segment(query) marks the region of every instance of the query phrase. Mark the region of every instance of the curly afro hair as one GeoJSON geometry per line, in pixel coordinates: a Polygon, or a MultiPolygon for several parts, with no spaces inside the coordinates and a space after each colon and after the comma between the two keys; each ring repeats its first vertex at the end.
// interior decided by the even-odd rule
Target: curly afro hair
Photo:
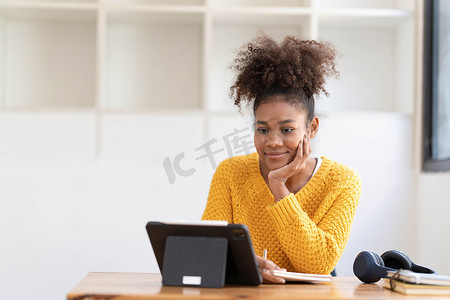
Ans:
{"type": "Polygon", "coordinates": [[[263,102],[265,97],[277,94],[287,95],[286,100],[293,104],[301,106],[308,111],[308,119],[312,119],[314,115],[314,95],[324,94],[329,96],[324,86],[327,77],[339,77],[339,73],[335,67],[336,50],[330,43],[311,40],[304,40],[291,36],[286,36],[282,42],[278,43],[266,35],[262,34],[238,50],[237,56],[230,68],[237,72],[236,80],[230,88],[234,102],[240,109],[242,101],[249,104],[253,102],[253,110],[256,111],[257,107],[263,102]]]}

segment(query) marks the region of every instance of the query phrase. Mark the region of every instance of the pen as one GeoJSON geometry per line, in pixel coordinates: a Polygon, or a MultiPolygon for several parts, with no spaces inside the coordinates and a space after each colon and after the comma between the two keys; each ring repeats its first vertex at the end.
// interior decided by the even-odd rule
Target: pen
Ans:
{"type": "Polygon", "coordinates": [[[267,258],[267,249],[264,249],[263,252],[263,259],[266,260],[267,258]]]}

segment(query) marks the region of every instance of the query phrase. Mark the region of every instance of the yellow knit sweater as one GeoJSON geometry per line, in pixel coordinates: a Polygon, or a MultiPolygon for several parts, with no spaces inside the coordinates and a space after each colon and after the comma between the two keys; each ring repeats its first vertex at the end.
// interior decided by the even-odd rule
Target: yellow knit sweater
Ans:
{"type": "Polygon", "coordinates": [[[317,172],[299,192],[287,196],[276,203],[270,190],[261,174],[257,152],[249,155],[233,157],[222,162],[218,167],[213,177],[206,207],[202,219],[207,220],[225,220],[231,223],[246,224],[249,229],[252,242],[256,254],[262,256],[263,249],[268,249],[268,258],[282,268],[296,272],[322,274],[329,274],[337,263],[347,242],[356,208],[360,198],[361,186],[359,175],[352,169],[324,157],[321,166],[317,172]]]}

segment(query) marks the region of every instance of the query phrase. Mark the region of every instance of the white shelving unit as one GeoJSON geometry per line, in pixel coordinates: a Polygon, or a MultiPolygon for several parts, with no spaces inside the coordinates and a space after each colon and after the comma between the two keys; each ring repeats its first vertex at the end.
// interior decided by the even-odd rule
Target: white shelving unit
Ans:
{"type": "Polygon", "coordinates": [[[204,137],[220,134],[221,128],[208,126],[214,117],[236,120],[239,116],[229,97],[229,89],[233,76],[228,67],[236,49],[263,31],[279,40],[289,33],[307,39],[328,40],[335,44],[342,55],[339,64],[341,80],[329,82],[330,99],[320,99],[319,106],[324,112],[390,112],[410,115],[413,110],[413,65],[415,0],[152,0],[0,0],[0,113],[19,114],[23,111],[47,111],[55,114],[81,111],[95,118],[96,152],[102,154],[102,132],[109,131],[106,119],[113,114],[116,119],[123,115],[125,124],[131,118],[153,118],[161,112],[169,119],[173,112],[174,122],[182,111],[196,119],[203,115],[205,127],[204,137]]]}
{"type": "Polygon", "coordinates": [[[2,226],[3,255],[9,259],[2,264],[7,298],[60,298],[89,270],[158,272],[157,264],[140,229],[145,221],[153,219],[198,219],[204,209],[213,170],[203,148],[211,141],[216,165],[230,154],[224,140],[236,131],[252,140],[251,119],[242,117],[228,96],[233,75],[229,69],[236,49],[253,38],[261,29],[278,40],[290,33],[306,39],[322,39],[335,43],[342,56],[337,63],[342,78],[328,82],[329,98],[321,97],[318,102],[321,119],[319,134],[313,141],[313,155],[321,154],[355,168],[363,179],[363,192],[349,242],[337,267],[340,276],[351,276],[353,260],[362,247],[381,253],[388,248],[415,250],[417,244],[415,222],[418,192],[414,190],[417,182],[411,175],[412,119],[414,91],[414,61],[416,14],[416,0],[0,0],[0,187],[2,218],[7,226],[2,226]],[[165,162],[174,163],[179,154],[184,154],[178,167],[185,171],[196,170],[192,176],[176,175],[176,181],[171,185],[165,162]],[[30,242],[38,251],[27,253],[30,242]],[[26,291],[22,287],[24,279],[31,285],[26,291]],[[405,227],[394,224],[413,224],[405,227]]]}

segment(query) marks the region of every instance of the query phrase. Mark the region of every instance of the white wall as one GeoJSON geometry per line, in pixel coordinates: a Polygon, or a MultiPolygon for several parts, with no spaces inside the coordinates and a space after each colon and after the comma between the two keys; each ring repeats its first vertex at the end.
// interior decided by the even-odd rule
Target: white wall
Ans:
{"type": "Polygon", "coordinates": [[[0,255],[0,299],[63,299],[68,291],[90,271],[158,272],[158,269],[145,230],[146,222],[153,219],[199,219],[206,201],[209,178],[212,169],[202,161],[195,161],[194,148],[202,145],[202,119],[196,114],[160,114],[156,116],[142,115],[113,115],[103,118],[102,154],[96,158],[91,115],[73,113],[1,112],[0,117],[0,233],[1,240],[0,255]],[[179,178],[171,187],[162,164],[166,155],[172,156],[180,152],[187,152],[182,167],[195,167],[198,171],[191,177],[179,178]]]}
{"type": "MultiPolygon", "coordinates": [[[[206,138],[199,129],[204,123],[200,115],[168,114],[159,117],[112,115],[104,120],[102,136],[103,146],[101,156],[95,157],[90,117],[83,114],[17,113],[0,113],[0,137],[3,142],[0,148],[0,232],[1,239],[0,298],[25,299],[36,295],[37,300],[62,298],[89,271],[158,272],[157,267],[144,228],[146,221],[153,219],[176,218],[198,219],[202,214],[213,169],[206,159],[195,160],[201,154],[194,150],[212,138],[217,138],[217,148],[224,148],[222,138],[234,128],[242,129],[251,122],[244,117],[215,117],[210,120],[210,132],[206,138]],[[175,183],[170,185],[162,163],[166,155],[172,157],[183,152],[186,156],[182,163],[183,169],[195,168],[197,172],[187,177],[177,177],[175,183]],[[28,288],[23,290],[23,282],[27,282],[28,288]]],[[[411,118],[397,113],[336,113],[322,117],[319,135],[314,143],[314,152],[345,163],[357,169],[363,179],[363,192],[348,245],[338,266],[338,275],[352,276],[351,266],[357,253],[362,250],[372,250],[380,253],[389,249],[398,249],[408,253],[413,260],[436,269],[443,274],[450,274],[450,262],[446,255],[450,251],[448,211],[449,175],[421,175],[417,184],[410,168],[411,156],[411,118]]],[[[227,156],[224,152],[217,156],[217,161],[227,156]]]]}
{"type": "Polygon", "coordinates": [[[450,173],[429,173],[421,174],[418,179],[418,196],[417,219],[417,262],[434,269],[441,274],[450,274],[450,219],[449,215],[450,207],[450,173]]]}
{"type": "Polygon", "coordinates": [[[422,141],[423,126],[422,122],[423,108],[422,102],[423,88],[421,84],[423,76],[423,69],[422,60],[424,53],[423,45],[424,29],[424,6],[425,0],[417,1],[416,12],[416,33],[417,37],[416,42],[416,75],[416,96],[414,126],[414,151],[415,153],[413,163],[416,169],[414,177],[415,197],[417,205],[416,214],[412,219],[412,222],[417,222],[416,227],[417,231],[416,236],[416,242],[417,256],[413,259],[418,263],[427,266],[435,270],[439,273],[449,275],[450,273],[450,259],[448,253],[450,253],[450,220],[448,213],[450,206],[450,172],[430,173],[421,173],[422,141]]]}
{"type": "MultiPolygon", "coordinates": [[[[4,141],[0,148],[0,205],[2,246],[0,250],[1,265],[0,272],[0,298],[25,299],[33,296],[39,299],[60,299],[89,271],[158,272],[157,267],[144,228],[147,221],[154,219],[199,219],[203,211],[213,170],[207,159],[194,159],[203,153],[194,150],[213,138],[218,139],[214,147],[225,148],[223,137],[234,129],[243,129],[252,121],[244,117],[210,117],[208,137],[204,137],[201,129],[204,123],[201,115],[176,113],[158,116],[113,114],[103,119],[101,155],[95,158],[91,119],[84,114],[38,113],[15,112],[0,114],[0,122],[0,138],[4,141]],[[181,166],[185,169],[196,168],[194,175],[186,177],[178,176],[173,184],[169,183],[163,164],[165,156],[173,157],[182,152],[186,154],[181,166]],[[28,289],[23,289],[23,282],[27,282],[28,289]]],[[[315,152],[345,163],[357,169],[363,180],[363,193],[348,246],[338,266],[339,275],[352,276],[351,265],[356,254],[362,250],[383,251],[392,248],[414,253],[414,226],[400,226],[396,224],[415,224],[409,220],[414,214],[414,206],[410,205],[411,181],[408,164],[410,160],[411,118],[395,113],[338,113],[322,118],[319,136],[314,145],[315,152]]],[[[228,155],[223,151],[217,157],[217,162],[228,155]]]]}
{"type": "Polygon", "coordinates": [[[411,132],[412,122],[410,117],[395,113],[347,113],[343,114],[331,114],[322,120],[316,146],[317,152],[333,159],[344,163],[356,169],[362,178],[362,195],[356,214],[350,239],[342,257],[337,266],[338,276],[353,276],[352,266],[354,259],[359,252],[365,250],[374,251],[381,255],[385,250],[398,249],[411,255],[415,255],[415,222],[411,222],[411,218],[415,213],[415,205],[412,197],[413,191],[411,161],[411,149],[412,137],[411,132]]]}

